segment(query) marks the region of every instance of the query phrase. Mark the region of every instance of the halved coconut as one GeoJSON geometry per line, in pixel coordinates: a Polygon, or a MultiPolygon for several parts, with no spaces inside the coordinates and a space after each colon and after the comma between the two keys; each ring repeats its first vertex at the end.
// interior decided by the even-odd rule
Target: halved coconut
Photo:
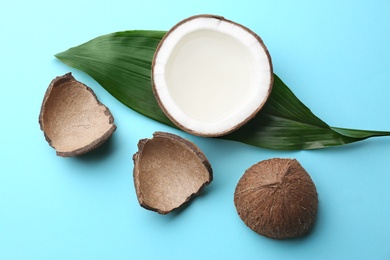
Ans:
{"type": "Polygon", "coordinates": [[[178,127],[192,134],[203,136],[219,136],[227,134],[237,129],[253,117],[263,106],[271,92],[273,81],[273,72],[271,59],[268,51],[261,38],[249,29],[239,24],[219,16],[209,15],[199,15],[185,19],[173,27],[164,37],[157,48],[152,64],[152,80],[154,93],[160,106],[165,113],[178,127]]]}
{"type": "Polygon", "coordinates": [[[138,152],[134,154],[133,158],[134,162],[134,181],[136,192],[140,205],[145,208],[162,214],[166,214],[179,207],[196,195],[207,185],[212,181],[212,169],[208,160],[199,148],[194,144],[188,140],[173,134],[162,132],[155,132],[152,139],[143,139],[138,142],[138,152]]]}
{"type": "Polygon", "coordinates": [[[112,114],[106,106],[99,102],[93,90],[82,83],[74,79],[70,72],[63,76],[57,77],[51,82],[45,94],[42,105],[39,117],[39,123],[42,130],[49,145],[56,149],[57,155],[64,157],[77,156],[83,154],[96,148],[106,141],[112,134],[116,128],[112,114]]]}

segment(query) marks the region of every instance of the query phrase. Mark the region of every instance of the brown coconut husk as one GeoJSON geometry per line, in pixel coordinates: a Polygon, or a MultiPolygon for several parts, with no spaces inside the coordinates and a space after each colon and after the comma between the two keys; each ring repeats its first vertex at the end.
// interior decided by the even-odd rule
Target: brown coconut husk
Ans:
{"type": "Polygon", "coordinates": [[[257,163],[248,169],[241,178],[237,185],[234,196],[234,202],[239,215],[246,225],[257,233],[264,236],[277,239],[282,239],[298,237],[305,235],[312,227],[315,222],[318,204],[318,198],[315,185],[309,175],[296,159],[283,159],[275,158],[257,163]]]}

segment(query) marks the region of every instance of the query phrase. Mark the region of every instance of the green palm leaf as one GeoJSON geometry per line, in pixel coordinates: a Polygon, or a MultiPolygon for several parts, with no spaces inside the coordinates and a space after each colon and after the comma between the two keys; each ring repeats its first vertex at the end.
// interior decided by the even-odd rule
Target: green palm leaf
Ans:
{"type": "MultiPolygon", "coordinates": [[[[85,72],[93,78],[118,100],[130,108],[150,118],[167,125],[176,127],[165,115],[160,108],[153,94],[151,83],[151,63],[156,48],[165,33],[161,31],[127,31],[114,33],[98,37],[81,45],[55,55],[61,61],[70,66],[85,72]]],[[[265,106],[255,118],[236,131],[221,138],[237,141],[264,148],[287,150],[308,149],[315,149],[346,144],[377,136],[389,136],[389,132],[359,130],[331,127],[313,114],[292,92],[276,74],[275,76],[273,90],[265,106]]]]}

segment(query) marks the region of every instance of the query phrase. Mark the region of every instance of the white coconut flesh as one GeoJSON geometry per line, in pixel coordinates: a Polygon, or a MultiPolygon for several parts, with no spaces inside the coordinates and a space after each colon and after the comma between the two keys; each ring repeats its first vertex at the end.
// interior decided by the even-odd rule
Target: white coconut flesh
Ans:
{"type": "Polygon", "coordinates": [[[271,91],[273,80],[272,63],[268,51],[259,36],[243,26],[218,16],[200,15],[184,20],[171,29],[162,40],[155,54],[152,67],[153,88],[159,104],[164,112],[177,126],[190,133],[203,136],[220,136],[231,132],[241,126],[256,114],[264,104],[271,91]]]}

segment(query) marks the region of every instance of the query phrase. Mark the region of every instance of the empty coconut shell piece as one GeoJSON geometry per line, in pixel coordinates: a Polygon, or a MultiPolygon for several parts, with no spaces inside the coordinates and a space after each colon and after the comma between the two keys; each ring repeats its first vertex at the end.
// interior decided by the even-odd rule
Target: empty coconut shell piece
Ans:
{"type": "Polygon", "coordinates": [[[57,77],[51,82],[45,94],[42,105],[39,117],[39,123],[47,141],[56,151],[58,155],[64,157],[77,156],[83,154],[96,148],[106,141],[116,129],[113,116],[107,107],[100,103],[97,98],[92,89],[80,82],[74,79],[70,72],[63,76],[57,77]]]}
{"type": "Polygon", "coordinates": [[[134,154],[133,158],[134,162],[134,181],[136,192],[140,205],[145,208],[162,214],[166,214],[179,207],[196,195],[207,185],[212,181],[212,169],[208,160],[199,148],[190,141],[173,134],[162,132],[155,132],[152,139],[143,139],[138,142],[138,152],[134,154]]]}
{"type": "Polygon", "coordinates": [[[237,185],[234,196],[234,202],[239,215],[246,225],[257,233],[264,236],[277,239],[282,239],[298,237],[304,235],[310,230],[314,223],[316,216],[318,204],[318,198],[315,185],[309,175],[296,159],[283,159],[275,158],[257,163],[248,169],[241,178],[237,185]]]}

